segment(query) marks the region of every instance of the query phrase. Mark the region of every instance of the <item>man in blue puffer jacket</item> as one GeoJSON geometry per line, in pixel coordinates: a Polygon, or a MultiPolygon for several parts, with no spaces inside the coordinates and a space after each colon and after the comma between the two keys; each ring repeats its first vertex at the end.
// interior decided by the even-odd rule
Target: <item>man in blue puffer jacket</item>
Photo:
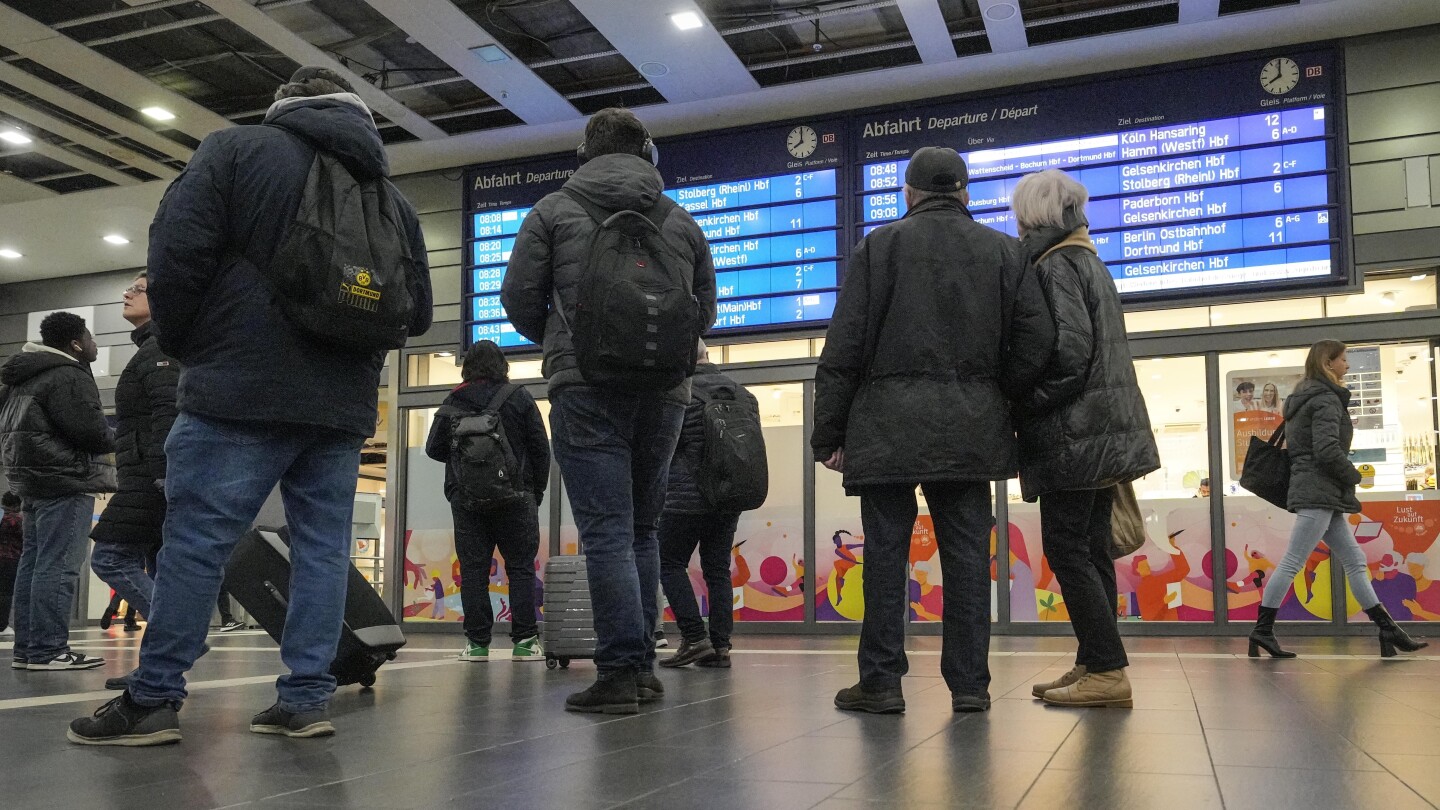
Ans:
{"type": "MultiPolygon", "coordinates": [[[[284,497],[291,541],[290,598],[281,654],[290,672],[278,679],[278,703],[251,719],[251,731],[295,737],[333,735],[327,707],[337,681],[328,671],[337,649],[345,605],[352,512],[361,446],[376,429],[379,380],[385,352],[334,348],[313,339],[286,317],[264,276],[295,219],[317,150],[329,153],[358,183],[388,176],[386,151],[369,111],[344,78],[324,68],[302,67],[279,89],[262,125],[227,128],[208,136],[163,198],[150,232],[148,293],[159,347],[181,364],[177,418],[166,442],[168,506],[151,614],[137,669],[127,691],[95,714],[72,722],[68,739],[80,744],[137,746],[179,741],[178,709],[186,695],[184,674],[201,654],[227,560],[278,482],[284,497]]],[[[422,335],[431,325],[432,297],[424,243],[414,209],[391,188],[414,265],[407,284],[413,308],[407,334],[422,335]]]]}

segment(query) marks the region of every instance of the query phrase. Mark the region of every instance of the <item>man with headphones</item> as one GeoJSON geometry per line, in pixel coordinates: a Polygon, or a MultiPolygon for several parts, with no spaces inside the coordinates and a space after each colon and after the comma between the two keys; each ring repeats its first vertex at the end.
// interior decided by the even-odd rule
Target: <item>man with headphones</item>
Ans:
{"type": "Polygon", "coordinates": [[[656,148],[643,124],[627,109],[605,109],[591,117],[577,155],[582,165],[563,187],[536,203],[517,235],[501,292],[501,301],[518,333],[544,346],[544,372],[548,380],[553,447],[580,532],[595,619],[597,682],[567,699],[567,711],[633,713],[641,702],[659,700],[664,688],[654,674],[659,558],[657,531],[670,463],[690,397],[697,338],[715,322],[717,282],[706,239],[691,215],[664,195],[656,148]]]}

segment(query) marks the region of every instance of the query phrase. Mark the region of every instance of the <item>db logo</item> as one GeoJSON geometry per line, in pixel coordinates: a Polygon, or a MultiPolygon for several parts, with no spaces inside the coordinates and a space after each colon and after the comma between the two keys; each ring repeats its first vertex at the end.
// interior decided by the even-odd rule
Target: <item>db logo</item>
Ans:
{"type": "Polygon", "coordinates": [[[1310,66],[1306,68],[1306,78],[1312,78],[1321,77],[1323,74],[1323,66],[1310,66]]]}

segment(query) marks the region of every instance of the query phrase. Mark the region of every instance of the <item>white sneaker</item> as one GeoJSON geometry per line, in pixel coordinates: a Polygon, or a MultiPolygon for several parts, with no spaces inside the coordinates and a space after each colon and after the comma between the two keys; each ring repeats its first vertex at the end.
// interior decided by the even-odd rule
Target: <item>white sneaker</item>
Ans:
{"type": "Polygon", "coordinates": [[[220,632],[230,632],[247,628],[245,624],[238,621],[232,620],[221,625],[219,629],[220,632]]]}
{"type": "Polygon", "coordinates": [[[512,661],[527,661],[542,660],[546,657],[540,637],[536,635],[515,644],[512,651],[512,661]]]}
{"type": "Polygon", "coordinates": [[[71,651],[62,654],[46,662],[40,663],[30,661],[25,669],[32,671],[88,670],[102,666],[106,662],[103,658],[87,656],[77,652],[71,651]]]}

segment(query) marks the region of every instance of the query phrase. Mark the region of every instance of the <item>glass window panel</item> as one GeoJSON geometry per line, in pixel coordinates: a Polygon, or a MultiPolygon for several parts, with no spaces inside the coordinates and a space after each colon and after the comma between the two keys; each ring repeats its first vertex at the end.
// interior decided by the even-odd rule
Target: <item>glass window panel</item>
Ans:
{"type": "Polygon", "coordinates": [[[860,621],[864,615],[863,584],[863,530],[860,517],[860,498],[847,496],[842,485],[842,475],[816,463],[816,538],[815,607],[817,621],[860,621]]]}
{"type": "MultiPolygon", "coordinates": [[[[1208,474],[1208,434],[1206,418],[1205,363],[1202,357],[1149,358],[1136,362],[1136,371],[1160,453],[1161,468],[1134,483],[1149,539],[1137,552],[1115,562],[1120,619],[1132,621],[1213,621],[1212,587],[1207,576],[1211,539],[1208,501],[1200,496],[1200,486],[1208,474]]],[[[1009,484],[1011,617],[1014,622],[1069,621],[1062,590],[1044,555],[1038,505],[1020,501],[1018,480],[1009,484]]]]}
{"type": "Polygon", "coordinates": [[[1394,313],[1398,312],[1432,310],[1436,308],[1436,276],[1434,271],[1418,271],[1408,276],[1391,276],[1367,279],[1362,293],[1326,297],[1326,317],[1343,317],[1394,313]]]}
{"type": "Polygon", "coordinates": [[[457,386],[462,380],[460,367],[454,352],[411,354],[407,356],[407,382],[410,387],[441,386],[457,386]]]}
{"type": "MultiPolygon", "coordinates": [[[[444,497],[444,465],[425,456],[424,448],[437,408],[407,410],[405,440],[407,463],[405,549],[404,616],[406,621],[461,622],[464,616],[461,594],[462,580],[454,542],[453,522],[448,501],[444,497]]],[[[503,557],[497,550],[489,574],[488,589],[495,621],[510,621],[509,583],[504,568],[503,557]]],[[[536,563],[537,577],[549,555],[549,511],[542,506],[539,516],[539,547],[536,563]]],[[[538,405],[548,430],[549,401],[539,400],[538,405]]],[[[543,608],[543,588],[536,588],[537,617],[543,608]]]]}
{"type": "MultiPolygon", "coordinates": [[[[802,383],[747,387],[758,400],[769,466],[769,490],[766,502],[759,509],[741,514],[731,558],[732,593],[726,595],[731,601],[736,621],[803,621],[804,613],[803,481],[800,472],[805,456],[803,421],[804,392],[802,383]]],[[[710,596],[702,578],[698,550],[689,564],[689,577],[703,614],[709,615],[710,596]]],[[[673,613],[666,608],[666,620],[674,620],[673,613]]]]}
{"type": "MultiPolygon", "coordinates": [[[[944,591],[944,579],[938,551],[938,543],[928,505],[922,491],[916,490],[919,513],[912,533],[909,563],[909,618],[911,622],[939,622],[942,618],[944,591]]],[[[997,620],[998,586],[996,560],[996,529],[992,528],[989,540],[990,604],[990,617],[992,622],[997,620]]],[[[990,484],[992,505],[994,502],[995,486],[990,484]]]]}

